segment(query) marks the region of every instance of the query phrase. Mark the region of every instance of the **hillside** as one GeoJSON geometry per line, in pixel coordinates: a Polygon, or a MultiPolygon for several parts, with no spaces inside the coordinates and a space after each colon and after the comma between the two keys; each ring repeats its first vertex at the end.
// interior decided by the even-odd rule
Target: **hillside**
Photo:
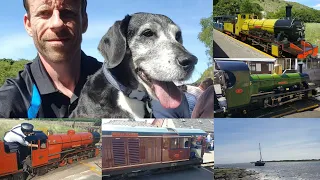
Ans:
{"type": "Polygon", "coordinates": [[[263,8],[265,12],[269,13],[270,12],[275,12],[281,9],[285,9],[285,6],[288,4],[293,5],[293,10],[298,9],[305,10],[307,11],[313,9],[309,7],[298,3],[297,2],[293,2],[281,0],[251,0],[251,2],[256,3],[257,3],[263,8]]]}
{"type": "Polygon", "coordinates": [[[22,59],[17,61],[10,59],[0,59],[0,86],[2,86],[6,79],[9,78],[13,78],[17,76],[19,71],[22,70],[23,70],[25,64],[32,61],[22,59]]]}
{"type": "Polygon", "coordinates": [[[292,5],[292,17],[299,19],[306,23],[320,23],[320,11],[310,7],[301,4],[296,2],[292,2],[283,0],[218,0],[214,6],[214,16],[225,15],[233,15],[238,12],[243,13],[247,13],[247,11],[251,11],[250,13],[263,11],[267,13],[267,18],[281,18],[285,17],[285,12],[286,8],[285,8],[288,4],[292,5]]]}

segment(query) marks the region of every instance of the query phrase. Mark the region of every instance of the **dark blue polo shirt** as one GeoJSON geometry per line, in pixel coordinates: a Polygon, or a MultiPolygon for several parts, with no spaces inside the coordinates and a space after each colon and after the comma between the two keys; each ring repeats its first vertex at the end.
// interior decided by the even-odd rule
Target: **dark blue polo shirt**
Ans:
{"type": "Polygon", "coordinates": [[[153,100],[152,100],[151,104],[152,103],[153,114],[155,118],[191,118],[191,114],[190,114],[188,102],[186,97],[184,93],[183,94],[181,104],[177,108],[173,109],[167,109],[162,106],[159,101],[153,100]]]}
{"type": "Polygon", "coordinates": [[[24,70],[19,72],[18,76],[15,78],[9,78],[0,89],[0,118],[30,118],[27,114],[34,114],[34,118],[67,118],[75,108],[78,102],[78,98],[88,76],[93,74],[102,67],[102,63],[96,59],[86,55],[83,51],[81,54],[81,71],[78,83],[75,88],[74,95],[70,98],[60,92],[55,87],[51,79],[47,73],[38,55],[31,63],[26,64],[24,70]],[[37,104],[40,99],[39,107],[34,108],[37,104]]]}

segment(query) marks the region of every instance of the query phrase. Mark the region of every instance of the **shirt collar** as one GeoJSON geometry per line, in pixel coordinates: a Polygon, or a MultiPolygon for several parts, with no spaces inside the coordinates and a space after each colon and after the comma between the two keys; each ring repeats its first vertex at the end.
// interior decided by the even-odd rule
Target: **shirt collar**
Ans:
{"type": "MultiPolygon", "coordinates": [[[[31,70],[34,80],[41,95],[44,95],[53,93],[58,92],[58,89],[56,89],[51,78],[45,69],[42,62],[41,61],[39,56],[38,54],[31,65],[31,70]]],[[[82,51],[81,52],[81,64],[80,75],[79,80],[74,91],[74,93],[77,97],[80,93],[82,89],[78,87],[80,84],[82,87],[86,80],[88,73],[85,67],[89,65],[90,62],[87,61],[89,61],[86,54],[82,51]]],[[[73,98],[74,97],[70,98],[73,99],[73,98]]]]}

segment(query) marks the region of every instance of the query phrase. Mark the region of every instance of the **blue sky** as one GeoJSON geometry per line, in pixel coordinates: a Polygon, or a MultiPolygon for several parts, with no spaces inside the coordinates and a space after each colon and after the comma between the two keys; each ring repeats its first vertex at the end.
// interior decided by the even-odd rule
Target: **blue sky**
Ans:
{"type": "MultiPolygon", "coordinates": [[[[122,20],[126,14],[131,14],[137,12],[146,12],[163,14],[169,17],[181,27],[185,47],[192,53],[197,56],[199,60],[194,73],[189,82],[193,82],[196,81],[207,67],[208,58],[205,52],[205,45],[197,39],[199,32],[201,32],[200,19],[209,17],[212,11],[212,0],[155,0],[116,0],[112,1],[108,0],[89,0],[87,10],[89,18],[89,25],[88,30],[84,35],[82,46],[82,48],[87,54],[96,58],[100,61],[104,60],[97,50],[97,47],[101,37],[106,33],[109,27],[111,27],[116,20],[122,20]]],[[[15,0],[11,1],[8,1],[0,7],[0,21],[4,28],[0,28],[0,40],[2,45],[0,49],[0,58],[7,58],[18,59],[23,58],[32,60],[36,55],[36,50],[33,44],[32,38],[28,36],[23,25],[23,16],[25,12],[22,4],[22,0],[15,0]]]]}
{"type": "Polygon", "coordinates": [[[320,0],[284,0],[286,1],[297,2],[304,5],[311,7],[315,9],[319,9],[320,11],[320,0]]]}
{"type": "Polygon", "coordinates": [[[263,160],[303,159],[313,159],[315,158],[320,159],[319,148],[320,150],[320,119],[309,119],[305,118],[295,119],[280,118],[276,119],[260,119],[256,118],[250,119],[237,119],[215,119],[215,138],[215,163],[218,164],[241,163],[250,162],[259,160],[259,141],[261,144],[263,160]]]}

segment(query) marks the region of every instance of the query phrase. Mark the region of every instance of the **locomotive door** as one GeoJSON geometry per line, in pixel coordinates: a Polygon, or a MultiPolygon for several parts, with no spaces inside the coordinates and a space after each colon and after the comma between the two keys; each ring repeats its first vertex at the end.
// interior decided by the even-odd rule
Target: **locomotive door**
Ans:
{"type": "Polygon", "coordinates": [[[46,139],[42,139],[42,140],[33,141],[39,146],[36,148],[33,147],[31,151],[32,166],[34,167],[46,164],[48,163],[48,143],[46,139]]]}

